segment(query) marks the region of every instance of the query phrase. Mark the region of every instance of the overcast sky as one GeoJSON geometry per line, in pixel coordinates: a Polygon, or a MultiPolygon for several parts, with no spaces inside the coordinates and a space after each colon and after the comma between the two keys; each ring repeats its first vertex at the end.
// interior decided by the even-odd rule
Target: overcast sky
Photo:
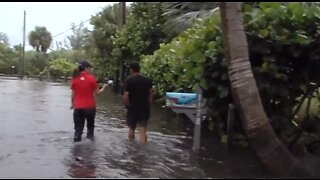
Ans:
{"type": "MultiPolygon", "coordinates": [[[[117,2],[0,2],[0,32],[6,33],[9,38],[9,42],[11,46],[16,45],[22,43],[23,39],[23,13],[26,9],[26,50],[31,50],[32,48],[28,42],[28,35],[30,31],[34,30],[35,26],[45,26],[51,32],[52,36],[54,36],[69,29],[71,27],[71,23],[79,24],[83,21],[90,19],[91,15],[94,15],[104,7],[115,3],[117,2]]],[[[71,34],[72,30],[60,35],[53,38],[53,44],[55,44],[55,41],[62,41],[66,36],[71,34]]],[[[89,22],[85,22],[85,26],[91,28],[89,22]]]]}

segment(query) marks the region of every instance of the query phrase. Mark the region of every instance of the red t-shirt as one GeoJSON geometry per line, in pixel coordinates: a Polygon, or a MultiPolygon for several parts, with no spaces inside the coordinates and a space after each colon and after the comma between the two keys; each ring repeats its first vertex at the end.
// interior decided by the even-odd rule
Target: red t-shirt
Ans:
{"type": "Polygon", "coordinates": [[[74,92],[74,100],[73,104],[75,109],[95,108],[96,106],[95,98],[94,96],[94,92],[97,87],[97,83],[96,78],[85,71],[84,71],[82,72],[81,72],[80,76],[72,80],[71,87],[71,88],[74,92]]]}

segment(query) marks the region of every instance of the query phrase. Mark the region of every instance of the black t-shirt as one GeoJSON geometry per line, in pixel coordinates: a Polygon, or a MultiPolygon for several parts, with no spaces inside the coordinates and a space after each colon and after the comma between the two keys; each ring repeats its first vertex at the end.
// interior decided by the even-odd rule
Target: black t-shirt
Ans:
{"type": "Polygon", "coordinates": [[[149,96],[150,90],[152,87],[152,81],[150,78],[140,75],[135,75],[128,77],[125,83],[124,89],[129,92],[129,104],[128,111],[130,111],[134,113],[134,114],[139,113],[137,114],[144,113],[149,113],[150,109],[149,100],[149,96]]]}

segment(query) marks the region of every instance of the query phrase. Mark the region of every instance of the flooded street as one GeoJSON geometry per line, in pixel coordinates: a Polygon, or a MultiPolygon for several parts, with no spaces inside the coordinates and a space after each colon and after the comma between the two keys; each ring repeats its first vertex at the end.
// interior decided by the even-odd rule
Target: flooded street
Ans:
{"type": "Polygon", "coordinates": [[[85,138],[86,128],[85,128],[82,142],[74,144],[72,140],[74,131],[73,126],[72,110],[70,110],[70,91],[68,84],[41,82],[37,80],[0,80],[0,144],[0,178],[81,178],[85,177],[108,178],[260,178],[266,177],[256,159],[248,150],[237,149],[229,152],[213,138],[204,139],[202,150],[199,154],[192,152],[192,126],[182,119],[172,115],[170,111],[155,106],[152,111],[152,117],[149,122],[148,144],[143,146],[139,144],[139,135],[137,131],[136,141],[132,142],[127,139],[127,129],[125,121],[125,111],[120,100],[120,96],[114,95],[110,90],[97,99],[97,110],[95,134],[95,141],[93,142],[85,138]]]}

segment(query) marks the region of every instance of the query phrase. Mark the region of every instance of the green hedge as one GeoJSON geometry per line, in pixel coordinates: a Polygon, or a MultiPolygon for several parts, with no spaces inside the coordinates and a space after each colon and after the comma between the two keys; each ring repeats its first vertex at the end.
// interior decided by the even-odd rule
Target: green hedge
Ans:
{"type": "MultiPolygon", "coordinates": [[[[264,107],[276,131],[288,128],[290,121],[294,118],[293,109],[299,102],[299,97],[305,94],[312,94],[318,87],[320,76],[317,72],[320,68],[320,52],[319,45],[320,25],[320,7],[313,5],[304,7],[298,3],[288,3],[286,7],[276,2],[259,3],[258,9],[246,4],[243,17],[249,46],[250,59],[264,107]]],[[[227,117],[227,108],[232,99],[230,92],[227,68],[227,63],[224,56],[223,39],[219,11],[209,19],[200,21],[171,42],[167,44],[161,44],[161,48],[152,55],[142,57],[142,72],[151,77],[155,83],[155,90],[157,94],[163,96],[166,91],[192,92],[198,84],[204,89],[211,110],[210,114],[213,118],[210,127],[221,127],[217,129],[224,131],[227,117]]]]}

